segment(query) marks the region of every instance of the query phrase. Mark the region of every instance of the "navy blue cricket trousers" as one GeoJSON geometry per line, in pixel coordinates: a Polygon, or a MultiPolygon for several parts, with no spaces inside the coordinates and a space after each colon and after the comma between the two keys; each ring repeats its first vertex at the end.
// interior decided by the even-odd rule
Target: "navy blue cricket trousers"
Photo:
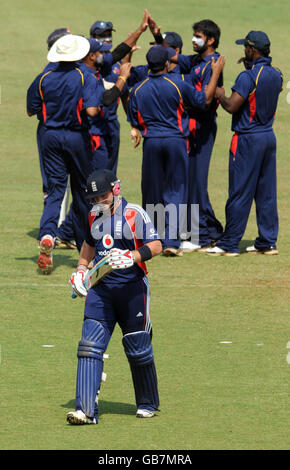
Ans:
{"type": "Polygon", "coordinates": [[[91,141],[93,154],[93,158],[92,165],[94,170],[107,169],[109,168],[109,156],[108,143],[107,136],[97,135],[91,135],[91,141]]]}
{"type": "Polygon", "coordinates": [[[217,246],[229,252],[239,252],[239,243],[245,231],[253,200],[256,206],[256,217],[258,229],[258,236],[254,242],[257,249],[275,248],[278,235],[277,187],[276,178],[276,139],[273,131],[254,133],[255,134],[237,134],[233,135],[229,158],[229,193],[226,205],[226,224],[225,231],[221,239],[217,242],[217,246]]]}
{"type": "Polygon", "coordinates": [[[120,124],[117,118],[111,121],[107,121],[108,134],[106,137],[109,155],[108,158],[108,164],[107,168],[111,170],[117,175],[118,160],[120,143],[120,124]]]}
{"type": "Polygon", "coordinates": [[[151,218],[161,238],[163,249],[168,247],[179,248],[181,235],[183,232],[187,232],[186,215],[188,188],[188,139],[181,137],[152,137],[150,138],[144,138],[143,145],[142,178],[142,205],[151,218]],[[162,217],[160,213],[155,213],[152,217],[152,209],[147,205],[157,205],[157,204],[165,206],[165,212],[162,217]]]}
{"type": "Polygon", "coordinates": [[[36,133],[39,157],[40,169],[42,180],[42,187],[43,193],[47,194],[48,188],[47,177],[45,172],[43,158],[43,137],[45,130],[45,128],[41,121],[40,121],[37,128],[37,135],[36,133]]]}
{"type": "Polygon", "coordinates": [[[101,323],[106,331],[105,342],[107,346],[108,344],[117,322],[122,330],[123,335],[138,331],[146,331],[152,335],[152,328],[149,311],[150,296],[149,283],[147,277],[144,278],[133,282],[114,284],[105,284],[103,281],[96,286],[89,290],[85,303],[84,318],[92,319],[101,323]]]}
{"type": "Polygon", "coordinates": [[[40,222],[39,239],[46,234],[56,236],[61,204],[66,190],[68,175],[70,175],[70,180],[72,196],[72,222],[76,243],[79,251],[85,237],[85,229],[87,221],[89,206],[85,197],[86,181],[92,170],[92,151],[89,134],[85,131],[74,131],[67,129],[58,129],[46,128],[43,138],[43,147],[44,153],[43,157],[45,170],[48,182],[48,195],[40,222]]]}
{"type": "Polygon", "coordinates": [[[196,136],[194,139],[194,145],[190,145],[189,164],[189,204],[199,204],[199,245],[204,246],[209,245],[211,241],[220,238],[223,232],[223,226],[216,217],[209,198],[208,191],[208,176],[211,156],[215,140],[217,129],[216,121],[212,121],[196,130],[196,136]]]}

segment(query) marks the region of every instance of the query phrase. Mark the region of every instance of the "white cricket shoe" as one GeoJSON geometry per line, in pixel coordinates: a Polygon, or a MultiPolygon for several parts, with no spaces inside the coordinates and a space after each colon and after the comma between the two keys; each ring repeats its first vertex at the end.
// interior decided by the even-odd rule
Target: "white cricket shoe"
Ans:
{"type": "Polygon", "coordinates": [[[225,256],[232,257],[239,256],[239,253],[231,252],[227,252],[224,250],[216,246],[215,247],[207,248],[205,251],[206,254],[213,256],[220,256],[224,255],[225,256]]]}
{"type": "Polygon", "coordinates": [[[188,253],[193,252],[201,248],[201,246],[193,243],[189,241],[186,240],[181,242],[180,248],[183,252],[188,253]]]}
{"type": "Polygon", "coordinates": [[[136,415],[136,417],[141,418],[151,418],[155,416],[155,412],[151,410],[145,409],[138,409],[136,415]]]}
{"type": "Polygon", "coordinates": [[[254,245],[246,248],[246,252],[252,254],[259,254],[272,255],[276,255],[279,253],[278,250],[272,247],[268,248],[270,249],[262,250],[258,250],[254,245]]]}
{"type": "Polygon", "coordinates": [[[84,414],[82,410],[75,410],[77,411],[72,411],[68,413],[67,414],[67,421],[69,424],[76,425],[93,424],[97,424],[95,417],[94,419],[90,418],[84,414]]]}

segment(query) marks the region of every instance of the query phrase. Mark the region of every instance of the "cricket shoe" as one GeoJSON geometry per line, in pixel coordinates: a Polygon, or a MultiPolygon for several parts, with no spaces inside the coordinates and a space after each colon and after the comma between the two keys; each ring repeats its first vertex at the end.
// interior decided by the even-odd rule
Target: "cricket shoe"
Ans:
{"type": "Polygon", "coordinates": [[[93,424],[97,424],[97,422],[95,418],[91,418],[85,415],[82,410],[75,410],[77,411],[72,411],[68,413],[67,414],[67,422],[72,425],[76,425],[93,424]]]}
{"type": "Polygon", "coordinates": [[[186,240],[181,242],[180,249],[181,249],[183,253],[188,253],[198,251],[201,247],[202,246],[193,243],[189,241],[186,240]]]}
{"type": "Polygon", "coordinates": [[[155,416],[155,412],[151,410],[145,409],[138,409],[136,415],[136,417],[141,418],[151,418],[155,416]]]}
{"type": "Polygon", "coordinates": [[[64,240],[58,237],[56,237],[55,240],[55,247],[62,248],[77,249],[76,243],[75,240],[64,240]]]}
{"type": "Polygon", "coordinates": [[[216,246],[215,247],[207,248],[204,252],[208,255],[215,256],[221,256],[234,257],[239,256],[239,253],[232,252],[228,252],[216,246]]]}
{"type": "Polygon", "coordinates": [[[52,252],[54,247],[54,238],[50,235],[46,235],[41,238],[39,248],[40,249],[40,253],[38,259],[38,266],[42,274],[46,274],[47,275],[51,273],[53,266],[52,252]]]}
{"type": "Polygon", "coordinates": [[[168,247],[163,250],[163,255],[167,257],[182,256],[183,256],[183,253],[181,249],[179,248],[168,247]]]}
{"type": "Polygon", "coordinates": [[[278,255],[278,253],[279,253],[277,249],[273,247],[269,247],[268,249],[263,250],[257,249],[254,245],[246,248],[246,252],[252,254],[257,254],[274,255],[278,255]]]}

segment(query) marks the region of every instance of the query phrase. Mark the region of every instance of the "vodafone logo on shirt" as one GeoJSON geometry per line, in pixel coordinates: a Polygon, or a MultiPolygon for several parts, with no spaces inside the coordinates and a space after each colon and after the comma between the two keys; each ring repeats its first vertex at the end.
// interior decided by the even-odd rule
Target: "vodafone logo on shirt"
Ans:
{"type": "Polygon", "coordinates": [[[105,236],[104,234],[102,241],[103,245],[106,249],[110,249],[112,248],[114,244],[114,240],[112,236],[108,234],[106,234],[105,236]]]}

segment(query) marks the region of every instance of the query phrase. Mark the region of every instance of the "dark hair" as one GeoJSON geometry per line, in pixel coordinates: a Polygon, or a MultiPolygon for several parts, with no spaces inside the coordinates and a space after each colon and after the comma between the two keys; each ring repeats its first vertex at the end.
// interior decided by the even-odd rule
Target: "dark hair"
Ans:
{"type": "Polygon", "coordinates": [[[260,53],[262,57],[269,57],[270,51],[270,46],[266,46],[262,49],[257,49],[259,53],[260,53]]]}
{"type": "Polygon", "coordinates": [[[68,34],[68,28],[59,28],[55,30],[48,36],[47,41],[48,49],[50,49],[55,42],[61,37],[68,34]]]}
{"type": "Polygon", "coordinates": [[[165,66],[166,61],[164,64],[155,64],[151,66],[149,65],[151,64],[148,64],[150,68],[150,71],[153,73],[157,73],[163,71],[165,67],[165,66]]]}
{"type": "Polygon", "coordinates": [[[202,32],[207,38],[214,38],[213,48],[215,49],[218,47],[221,33],[220,29],[217,24],[210,20],[202,20],[193,24],[193,30],[202,32]]]}

